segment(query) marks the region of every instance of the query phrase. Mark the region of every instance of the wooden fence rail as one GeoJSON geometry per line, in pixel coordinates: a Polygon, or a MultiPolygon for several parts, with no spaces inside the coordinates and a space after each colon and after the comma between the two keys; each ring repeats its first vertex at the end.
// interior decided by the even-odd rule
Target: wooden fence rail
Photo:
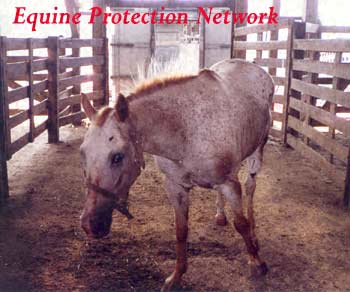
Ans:
{"type": "Polygon", "coordinates": [[[255,63],[265,68],[272,76],[276,86],[279,90],[274,94],[272,109],[272,125],[271,134],[278,138],[282,138],[283,134],[285,115],[285,110],[286,106],[289,81],[289,75],[291,63],[291,47],[294,34],[293,21],[292,19],[284,19],[277,25],[270,25],[268,24],[236,28],[234,32],[234,42],[233,44],[234,56],[245,56],[255,63]],[[287,38],[283,40],[278,38],[283,34],[280,34],[280,30],[287,30],[287,38]],[[256,41],[249,41],[250,36],[252,39],[256,34],[256,41]],[[242,37],[249,40],[247,41],[241,41],[242,37]],[[252,51],[255,51],[255,55],[252,57],[252,51]],[[267,57],[263,52],[268,51],[267,57]],[[239,51],[244,51],[243,55],[239,51]]]}
{"type": "Polygon", "coordinates": [[[341,177],[345,173],[344,205],[349,207],[350,179],[350,153],[350,92],[344,91],[350,82],[350,63],[342,63],[342,55],[350,52],[350,39],[304,39],[308,36],[318,37],[323,33],[350,33],[350,27],[324,27],[316,24],[302,23],[287,19],[276,25],[262,25],[236,28],[233,48],[234,52],[245,51],[244,56],[253,60],[257,64],[265,68],[272,76],[276,86],[283,86],[283,90],[276,93],[273,100],[272,115],[273,123],[271,131],[271,135],[282,139],[287,144],[304,154],[333,177],[341,177]],[[334,54],[334,62],[320,58],[321,54],[334,54]],[[281,127],[277,129],[273,126],[275,122],[281,123],[281,127]],[[346,118],[337,113],[348,114],[346,118]],[[283,28],[288,32],[280,33],[283,28]],[[269,51],[268,55],[264,55],[264,51],[269,51]],[[256,38],[248,36],[256,34],[256,38]],[[240,41],[242,37],[248,41],[240,41]],[[275,105],[279,105],[277,111],[275,105]]]}
{"type": "MultiPolygon", "coordinates": [[[[344,205],[349,206],[350,182],[350,92],[345,90],[350,82],[350,63],[344,63],[342,56],[350,53],[350,41],[337,39],[304,39],[308,36],[326,33],[350,33],[350,27],[324,27],[319,25],[297,22],[292,19],[284,19],[277,25],[263,25],[235,28],[234,33],[233,56],[245,56],[252,59],[257,64],[265,68],[271,75],[278,90],[273,97],[272,117],[273,121],[271,134],[302,153],[331,175],[345,175],[344,205]],[[326,58],[320,58],[321,54],[327,54],[326,58]]],[[[59,139],[59,127],[80,121],[84,116],[79,107],[81,85],[88,82],[94,83],[87,96],[98,106],[108,103],[109,92],[108,81],[108,39],[94,39],[90,40],[50,38],[44,39],[8,39],[1,36],[0,44],[0,202],[8,198],[7,161],[16,152],[43,132],[48,130],[49,142],[56,143],[59,139]],[[23,124],[28,121],[29,131],[13,140],[11,136],[13,129],[23,124]],[[28,109],[13,112],[10,105],[23,100],[28,100],[28,109]],[[77,48],[92,47],[94,56],[81,56],[75,54],[77,48]],[[35,124],[35,115],[47,115],[47,120],[38,125],[35,124]],[[33,49],[47,49],[49,54],[35,56],[33,49]],[[94,74],[88,74],[80,69],[85,66],[91,66],[94,74]],[[75,53],[69,56],[65,53],[67,49],[74,49],[75,53]],[[10,50],[20,53],[20,55],[9,54],[10,50]],[[19,51],[28,51],[25,55],[19,51]]]]}
{"type": "Polygon", "coordinates": [[[65,39],[54,37],[42,39],[23,39],[0,37],[0,144],[0,205],[9,195],[7,171],[7,162],[14,154],[47,130],[49,143],[57,143],[59,139],[59,128],[70,123],[78,124],[86,116],[80,109],[80,86],[89,82],[94,84],[85,89],[90,100],[99,101],[100,106],[108,103],[109,98],[108,83],[108,60],[108,42],[104,39],[65,39]],[[66,55],[66,49],[85,48],[103,48],[105,54],[93,56],[70,56],[66,55]],[[85,66],[100,68],[100,73],[82,74],[80,69],[85,66]],[[37,123],[35,117],[39,115],[46,118],[37,123]],[[35,49],[40,49],[40,56],[35,56],[35,49]],[[98,89],[93,92],[93,87],[98,89]],[[47,57],[42,51],[46,51],[47,57]]]}
{"type": "Polygon", "coordinates": [[[292,78],[290,82],[290,90],[289,94],[290,98],[289,105],[290,109],[298,113],[293,115],[289,113],[287,122],[286,143],[304,154],[330,174],[339,177],[341,172],[345,173],[344,202],[344,206],[349,207],[349,192],[350,154],[350,92],[343,91],[350,82],[350,63],[341,63],[343,53],[350,53],[350,40],[341,40],[325,39],[321,40],[310,39],[308,40],[295,40],[293,44],[293,50],[304,51],[305,55],[310,52],[330,52],[334,53],[334,58],[333,62],[326,61],[321,59],[315,60],[294,60],[291,68],[292,72],[302,72],[302,75],[297,78],[292,78]],[[317,84],[318,77],[313,80],[305,77],[311,74],[315,74],[317,76],[326,76],[333,81],[329,84],[323,85],[317,84]],[[337,115],[339,106],[342,108],[342,113],[348,113],[347,117],[337,115]]]}

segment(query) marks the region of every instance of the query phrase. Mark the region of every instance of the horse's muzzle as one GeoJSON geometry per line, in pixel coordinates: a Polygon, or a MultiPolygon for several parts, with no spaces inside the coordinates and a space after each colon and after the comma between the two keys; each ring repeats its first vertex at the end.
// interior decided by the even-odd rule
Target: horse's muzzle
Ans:
{"type": "Polygon", "coordinates": [[[81,226],[88,236],[97,239],[102,238],[108,235],[110,231],[112,220],[112,216],[107,215],[98,217],[87,214],[88,215],[82,215],[81,220],[81,226]]]}

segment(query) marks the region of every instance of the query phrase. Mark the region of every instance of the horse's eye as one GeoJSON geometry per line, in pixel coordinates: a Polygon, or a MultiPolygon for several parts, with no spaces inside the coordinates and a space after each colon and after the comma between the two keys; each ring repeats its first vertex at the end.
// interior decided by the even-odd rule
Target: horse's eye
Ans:
{"type": "Polygon", "coordinates": [[[122,153],[115,153],[112,157],[111,159],[112,165],[116,165],[122,162],[123,158],[124,158],[124,154],[122,153]]]}

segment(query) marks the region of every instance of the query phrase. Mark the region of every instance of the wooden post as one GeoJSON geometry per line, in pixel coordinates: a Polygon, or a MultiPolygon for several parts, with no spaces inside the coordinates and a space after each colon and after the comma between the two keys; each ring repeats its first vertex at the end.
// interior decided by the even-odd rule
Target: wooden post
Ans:
{"type": "MultiPolygon", "coordinates": [[[[285,99],[286,97],[285,103],[283,117],[284,115],[283,122],[283,126],[282,130],[283,140],[284,145],[287,145],[287,135],[289,130],[288,127],[288,116],[291,115],[298,118],[299,116],[299,112],[289,108],[289,104],[290,96],[300,99],[301,93],[290,88],[292,78],[301,79],[304,73],[297,71],[293,71],[293,59],[304,59],[304,51],[300,50],[294,50],[293,45],[293,39],[303,39],[305,36],[305,23],[292,22],[292,26],[290,26],[289,44],[289,49],[288,47],[287,51],[290,55],[286,57],[290,60],[286,67],[286,77],[287,75],[285,86],[285,99]]],[[[290,129],[290,133],[297,136],[297,133],[292,129],[290,129]]]]}
{"type": "Polygon", "coordinates": [[[8,89],[6,69],[7,59],[7,41],[6,37],[0,37],[0,206],[6,201],[9,196],[9,192],[7,171],[8,145],[11,141],[8,141],[8,110],[7,95],[8,89]]]}
{"type": "MultiPolygon", "coordinates": [[[[333,77],[332,88],[336,90],[339,90],[340,88],[340,78],[336,77],[333,77]]],[[[337,104],[331,102],[330,105],[330,113],[335,117],[337,113],[337,104]]],[[[338,65],[339,64],[342,62],[342,54],[341,52],[337,52],[335,56],[335,58],[334,63],[338,65]]],[[[331,139],[334,139],[335,137],[335,130],[333,127],[329,127],[329,135],[331,139]]],[[[334,159],[334,155],[330,154],[329,160],[333,165],[334,159]]]]}
{"type": "Polygon", "coordinates": [[[33,108],[34,106],[33,83],[33,47],[32,40],[31,38],[27,40],[28,48],[28,58],[29,56],[28,65],[28,71],[29,81],[28,88],[29,108],[28,112],[29,114],[29,125],[30,129],[28,138],[29,142],[33,142],[34,140],[34,131],[35,125],[33,108]]]}
{"type": "Polygon", "coordinates": [[[4,107],[4,114],[6,118],[2,121],[6,124],[6,146],[5,144],[6,154],[7,160],[11,159],[12,155],[10,152],[9,148],[11,143],[11,130],[8,126],[9,112],[9,107],[7,95],[8,95],[8,83],[6,66],[8,58],[7,57],[7,45],[8,41],[6,37],[0,37],[2,41],[1,40],[0,53],[1,57],[3,66],[2,67],[4,76],[5,84],[2,90],[3,90],[2,95],[3,93],[4,107]]]}
{"type": "MultiPolygon", "coordinates": [[[[150,54],[151,58],[155,55],[156,45],[155,28],[155,26],[152,22],[150,25],[150,54]]],[[[149,10],[149,13],[151,13],[151,10],[149,10]]]]}
{"type": "Polygon", "coordinates": [[[303,20],[303,21],[316,24],[314,23],[319,23],[318,14],[318,0],[304,0],[303,20]]]}
{"type": "MultiPolygon", "coordinates": [[[[230,58],[234,58],[234,49],[235,33],[235,26],[234,21],[231,21],[231,29],[230,52],[230,58]]],[[[229,7],[232,13],[235,11],[235,1],[232,1],[230,7],[229,7]]]]}
{"type": "MultiPolygon", "coordinates": [[[[65,0],[65,5],[67,9],[68,12],[72,15],[79,12],[79,10],[77,4],[75,0],[65,0]]],[[[71,23],[70,25],[71,31],[71,37],[74,38],[80,38],[80,25],[71,23]]],[[[82,93],[81,92],[81,84],[78,84],[73,86],[72,90],[72,94],[74,95],[82,93]]],[[[79,104],[75,104],[71,106],[71,111],[74,113],[79,112],[81,111],[81,107],[80,102],[79,104]]],[[[80,75],[81,69],[80,67],[76,67],[72,69],[72,73],[74,77],[80,75]]],[[[73,48],[72,51],[72,57],[79,57],[80,55],[80,48],[73,48]]],[[[71,123],[76,126],[77,126],[81,125],[81,120],[77,119],[73,119],[75,120],[71,123]]]]}
{"type": "MultiPolygon", "coordinates": [[[[274,41],[279,39],[279,29],[271,31],[270,41],[274,41]]],[[[273,0],[273,5],[275,10],[279,15],[280,13],[281,1],[279,0],[273,0]]],[[[278,58],[278,50],[272,50],[270,51],[269,52],[269,58],[278,58]]],[[[269,68],[269,70],[268,71],[271,76],[276,76],[277,70],[276,68],[269,68]]]]}
{"type": "MultiPolygon", "coordinates": [[[[103,24],[103,20],[101,17],[97,18],[93,25],[93,29],[92,36],[95,39],[105,39],[106,37],[106,26],[107,25],[103,24]]],[[[93,90],[96,91],[105,91],[104,84],[103,86],[103,81],[95,81],[93,84],[93,90]]],[[[92,5],[100,7],[104,11],[106,7],[106,1],[104,0],[94,0],[92,5]]],[[[96,56],[105,54],[105,47],[99,48],[94,47],[93,50],[93,56],[96,56]]],[[[100,100],[96,100],[94,101],[94,105],[98,107],[104,105],[106,105],[106,101],[110,98],[105,96],[100,100]]],[[[99,74],[104,73],[104,66],[99,66],[95,65],[94,64],[93,69],[94,74],[99,74]]]]}
{"type": "Polygon", "coordinates": [[[110,98],[109,89],[109,45],[108,38],[104,38],[104,49],[105,53],[104,53],[103,78],[103,83],[104,99],[103,103],[106,105],[110,104],[109,103],[109,96],[110,98]]]}
{"type": "Polygon", "coordinates": [[[48,89],[49,93],[48,102],[48,143],[59,143],[59,134],[58,111],[59,84],[58,78],[59,72],[59,37],[49,37],[48,40],[48,89]]]}
{"type": "MultiPolygon", "coordinates": [[[[316,73],[308,73],[303,79],[304,81],[309,83],[314,84],[317,82],[318,78],[318,74],[316,73]]],[[[316,98],[312,96],[305,94],[301,94],[301,99],[308,104],[312,105],[316,105],[316,98]]],[[[311,61],[312,60],[319,60],[319,56],[320,56],[319,52],[312,51],[314,52],[308,52],[310,53],[305,52],[305,58],[309,57],[311,61]]],[[[302,119],[305,126],[310,125],[311,121],[310,114],[306,112],[306,113],[301,114],[301,121],[302,119]]],[[[304,136],[303,139],[305,144],[309,145],[310,141],[310,139],[306,136],[304,136]]]]}
{"type": "Polygon", "coordinates": [[[283,142],[286,147],[287,144],[288,117],[289,111],[289,103],[290,97],[289,95],[291,82],[292,72],[292,66],[293,50],[294,28],[294,24],[292,20],[289,20],[288,29],[287,49],[286,60],[286,65],[285,67],[286,75],[284,87],[284,96],[283,113],[282,128],[283,142]]]}
{"type": "Polygon", "coordinates": [[[350,188],[350,147],[349,147],[347,163],[346,168],[345,185],[343,199],[343,203],[344,207],[348,209],[349,207],[350,188]]]}
{"type": "MultiPolygon", "coordinates": [[[[263,53],[263,51],[261,50],[257,50],[256,53],[256,58],[258,59],[262,59],[263,53]]],[[[263,41],[263,32],[261,32],[257,34],[257,41],[263,41]]]]}
{"type": "MultiPolygon", "coordinates": [[[[243,13],[248,12],[248,0],[235,0],[234,5],[236,14],[240,12],[243,13]]],[[[246,51],[244,50],[239,50],[241,51],[237,51],[234,53],[234,57],[237,58],[246,59],[246,51]]],[[[235,38],[238,41],[247,41],[247,36],[243,36],[235,38]]],[[[236,28],[240,27],[245,26],[247,25],[246,20],[245,22],[236,24],[236,28]]]]}
{"type": "Polygon", "coordinates": [[[199,66],[200,68],[204,68],[205,66],[205,48],[206,38],[205,36],[206,32],[205,27],[206,25],[204,20],[202,16],[201,22],[199,27],[200,31],[199,51],[199,66]]]}

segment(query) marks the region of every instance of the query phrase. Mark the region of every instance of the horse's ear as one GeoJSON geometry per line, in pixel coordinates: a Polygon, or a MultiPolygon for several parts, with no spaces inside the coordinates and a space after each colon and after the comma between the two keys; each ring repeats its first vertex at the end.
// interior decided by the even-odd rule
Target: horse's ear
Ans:
{"type": "Polygon", "coordinates": [[[128,104],[123,94],[119,94],[117,102],[115,106],[116,113],[115,115],[118,121],[123,122],[126,120],[129,114],[128,104]]]}
{"type": "Polygon", "coordinates": [[[96,113],[96,111],[94,107],[93,107],[88,99],[88,97],[83,93],[81,93],[81,103],[84,110],[84,111],[89,119],[92,120],[96,113]]]}

